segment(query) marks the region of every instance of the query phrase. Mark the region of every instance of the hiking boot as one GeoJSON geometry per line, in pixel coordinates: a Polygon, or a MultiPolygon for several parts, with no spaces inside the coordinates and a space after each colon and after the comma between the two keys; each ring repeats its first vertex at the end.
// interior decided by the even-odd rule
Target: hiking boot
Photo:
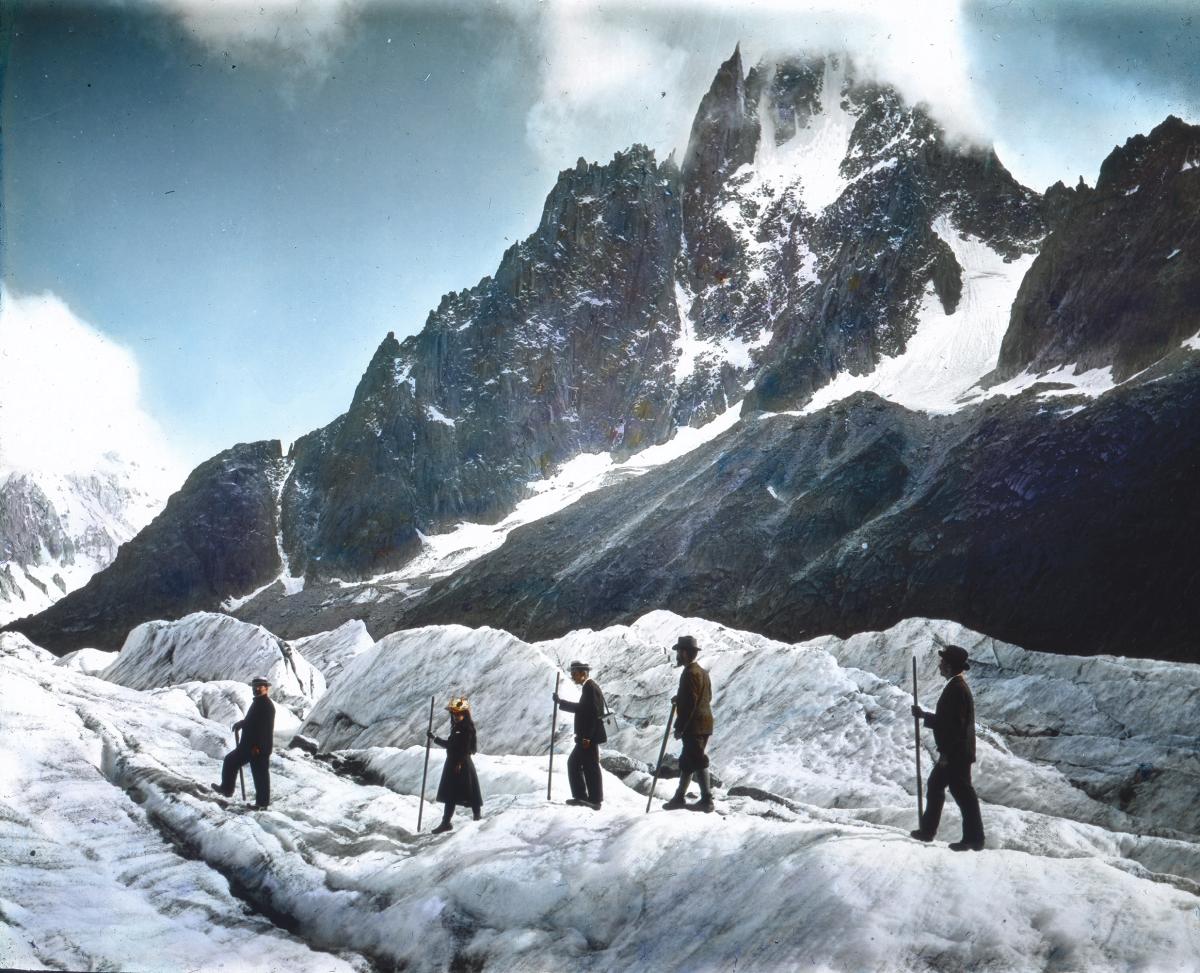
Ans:
{"type": "Polygon", "coordinates": [[[662,810],[669,810],[686,809],[688,805],[687,806],[684,794],[676,793],[673,797],[662,805],[662,810]]]}
{"type": "Polygon", "coordinates": [[[715,808],[713,800],[711,796],[702,797],[696,802],[687,806],[688,811],[696,811],[704,813],[710,813],[714,812],[715,808]]]}
{"type": "Polygon", "coordinates": [[[910,831],[910,836],[915,839],[922,842],[928,843],[934,841],[934,835],[928,833],[922,830],[918,829],[910,831]]]}
{"type": "Polygon", "coordinates": [[[978,842],[958,841],[949,844],[949,848],[954,851],[981,851],[985,847],[982,841],[978,842]]]}
{"type": "Polygon", "coordinates": [[[452,824],[448,821],[444,821],[431,830],[433,834],[438,834],[448,832],[452,830],[452,824]]]}
{"type": "Polygon", "coordinates": [[[227,791],[220,786],[222,785],[215,783],[210,783],[210,789],[225,798],[232,798],[234,791],[231,789],[227,791]]]}

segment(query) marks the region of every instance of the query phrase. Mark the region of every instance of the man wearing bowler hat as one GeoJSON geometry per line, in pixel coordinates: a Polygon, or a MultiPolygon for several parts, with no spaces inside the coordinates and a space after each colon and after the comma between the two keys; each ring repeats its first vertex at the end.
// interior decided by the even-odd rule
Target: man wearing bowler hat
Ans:
{"type": "Polygon", "coordinates": [[[587,806],[599,811],[603,800],[599,745],[608,741],[603,718],[607,708],[600,687],[590,677],[590,666],[584,661],[571,661],[569,671],[573,682],[581,687],[581,696],[578,702],[563,700],[555,692],[552,697],[559,707],[574,714],[575,746],[567,760],[568,776],[572,797],[567,803],[572,805],[587,806]]]}
{"type": "Polygon", "coordinates": [[[948,787],[962,814],[962,839],[949,845],[954,851],[983,850],[984,834],[978,798],[972,784],[970,767],[976,760],[975,726],[973,698],[964,674],[970,668],[967,651],[960,646],[946,645],[940,651],[939,671],[947,681],[934,712],[929,712],[914,704],[911,708],[912,716],[922,718],[926,726],[932,729],[939,757],[928,778],[925,809],[918,829],[911,832],[912,837],[925,842],[932,841],[937,832],[948,787]]]}
{"type": "Polygon", "coordinates": [[[710,782],[709,759],[705,751],[714,726],[711,704],[711,683],[707,672],[695,662],[699,649],[694,636],[680,636],[675,646],[676,664],[682,668],[676,702],[675,737],[682,741],[682,751],[679,759],[680,779],[676,794],[662,806],[666,810],[685,809],[711,813],[714,809],[710,782]],[[688,785],[694,775],[700,787],[700,801],[690,805],[685,801],[688,785]]]}
{"type": "Polygon", "coordinates": [[[226,797],[233,797],[234,785],[239,769],[248,763],[251,769],[255,790],[255,807],[260,810],[268,808],[270,801],[270,785],[269,758],[273,748],[273,735],[275,708],[269,697],[270,683],[266,678],[258,677],[251,681],[253,697],[244,719],[233,724],[234,732],[242,731],[234,750],[224,757],[221,783],[210,785],[213,790],[226,797]]]}

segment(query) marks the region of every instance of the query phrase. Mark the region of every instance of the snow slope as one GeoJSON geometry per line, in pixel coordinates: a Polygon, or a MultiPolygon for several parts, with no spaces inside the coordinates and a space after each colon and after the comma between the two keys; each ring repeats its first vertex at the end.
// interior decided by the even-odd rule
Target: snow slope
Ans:
{"type": "MultiPolygon", "coordinates": [[[[108,892],[107,866],[0,871],[3,959],[25,965],[82,964],[140,968],[149,947],[110,932],[128,925],[171,940],[162,916],[173,914],[191,968],[214,968],[226,936],[240,956],[273,956],[288,970],[333,969],[343,961],[411,969],[544,970],[1175,970],[1191,968],[1200,952],[1200,862],[1194,833],[1157,827],[1089,797],[1048,756],[1021,755],[1010,745],[1021,730],[1082,730],[1067,761],[1092,760],[1101,774],[1108,754],[1129,746],[1165,752],[1180,748],[1181,704],[1200,679],[1198,667],[1038,656],[943,622],[911,620],[887,632],[789,645],[658,611],[633,624],[531,645],[500,632],[449,627],[395,634],[354,657],[311,713],[310,727],[334,753],[279,750],[272,758],[274,804],[260,814],[225,808],[205,791],[229,737],[180,689],[131,691],[61,666],[14,635],[0,637],[1,717],[50,753],[63,749],[80,756],[51,767],[9,752],[3,766],[5,855],[35,850],[30,828],[59,835],[79,826],[76,804],[128,807],[130,813],[88,821],[82,838],[125,863],[111,911],[73,908],[80,887],[108,892]],[[554,803],[545,802],[549,697],[556,669],[578,655],[588,658],[621,724],[605,754],[626,753],[636,765],[655,758],[677,676],[666,651],[684,631],[696,635],[714,682],[717,727],[711,745],[721,815],[645,812],[646,773],[606,774],[603,811],[565,807],[565,737],[555,762],[554,803]],[[927,706],[936,696],[934,634],[972,649],[980,724],[979,783],[989,850],[963,855],[913,842],[912,724],[907,683],[910,652],[917,653],[927,706]],[[459,816],[450,835],[429,836],[438,808],[425,805],[423,834],[414,834],[431,694],[443,729],[445,696],[470,692],[479,729],[484,821],[459,816]],[[226,884],[277,923],[229,914],[226,884]],[[140,855],[157,830],[196,857],[188,863],[160,841],[160,857],[140,855]],[[187,866],[204,874],[172,885],[169,870],[187,866]],[[1139,686],[1121,710],[1120,681],[1139,686]],[[261,928],[257,952],[239,937],[261,928]],[[195,921],[203,907],[215,921],[195,921]]],[[[1194,775],[1175,789],[1177,812],[1194,802],[1194,775]]],[[[435,789],[443,754],[434,750],[426,796],[435,789]]],[[[951,804],[940,837],[958,836],[951,804]]],[[[1185,776],[1182,762],[1160,776],[1185,776]]]]}
{"type": "Polygon", "coordinates": [[[1035,256],[1029,255],[1008,262],[979,239],[960,234],[946,216],[934,222],[934,231],[950,247],[962,270],[963,290],[955,313],[947,315],[931,286],[927,291],[918,314],[917,328],[900,356],[883,359],[871,373],[858,376],[845,371],[817,392],[801,412],[808,415],[859,391],[870,391],[913,410],[942,414],[963,408],[964,394],[995,367],[1016,293],[1035,256]]]}

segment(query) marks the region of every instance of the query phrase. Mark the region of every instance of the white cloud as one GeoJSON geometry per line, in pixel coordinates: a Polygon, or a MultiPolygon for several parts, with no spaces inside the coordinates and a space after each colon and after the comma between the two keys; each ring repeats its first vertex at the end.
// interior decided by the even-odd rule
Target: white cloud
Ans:
{"type": "Polygon", "coordinates": [[[63,301],[51,293],[19,297],[0,286],[0,468],[53,472],[90,472],[106,465],[105,454],[114,453],[139,465],[152,477],[159,473],[174,482],[180,465],[158,424],[147,414],[141,401],[139,369],[135,357],[76,316],[63,301]]]}
{"type": "Polygon", "coordinates": [[[638,140],[661,150],[663,134],[673,139],[679,128],[679,120],[696,107],[682,105],[681,94],[692,87],[684,82],[689,52],[647,31],[632,29],[628,19],[613,20],[597,12],[565,4],[550,10],[538,22],[540,94],[527,116],[526,137],[547,168],[560,169],[569,166],[579,155],[604,158],[638,140]]]}
{"type": "MultiPolygon", "coordinates": [[[[648,143],[663,157],[674,147],[682,157],[694,113],[717,68],[740,42],[746,69],[763,57],[801,52],[850,54],[862,73],[894,84],[910,102],[924,102],[953,137],[980,142],[984,137],[960,27],[959,0],[912,0],[887,4],[864,0],[809,2],[770,0],[740,7],[716,0],[660,0],[655,5],[597,3],[586,0],[560,0],[525,18],[525,26],[534,31],[539,43],[540,94],[527,116],[526,137],[549,169],[562,169],[580,155],[602,159],[636,141],[648,143]]],[[[513,11],[530,9],[514,2],[513,11]]]]}
{"type": "Polygon", "coordinates": [[[175,14],[198,42],[217,54],[243,60],[270,60],[295,73],[323,69],[347,37],[361,7],[359,0],[129,0],[175,14]]]}

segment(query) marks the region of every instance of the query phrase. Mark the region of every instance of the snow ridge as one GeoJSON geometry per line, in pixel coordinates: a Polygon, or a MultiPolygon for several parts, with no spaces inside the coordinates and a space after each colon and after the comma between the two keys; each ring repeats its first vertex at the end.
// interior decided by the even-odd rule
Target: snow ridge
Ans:
{"type": "MultiPolygon", "coordinates": [[[[1200,948],[1200,829],[1189,789],[1197,768],[1185,700],[1200,690],[1200,667],[1108,658],[1078,659],[1029,653],[946,622],[913,618],[885,632],[787,645],[699,619],[654,612],[632,624],[530,645],[501,632],[444,626],[398,633],[356,656],[311,714],[307,729],[335,752],[309,753],[281,745],[272,757],[273,807],[258,814],[218,803],[206,788],[231,742],[227,720],[239,710],[222,680],[136,692],[61,666],[21,636],[0,633],[0,720],[30,742],[0,762],[6,807],[0,832],[14,862],[0,873],[0,959],[22,967],[143,968],[180,949],[204,968],[339,970],[398,965],[421,973],[445,968],[627,970],[929,969],[1063,969],[1164,971],[1190,968],[1200,948]],[[966,856],[908,840],[914,812],[908,660],[916,656],[927,707],[937,696],[935,637],[969,647],[980,728],[977,772],[989,850],[966,856]],[[678,676],[667,649],[683,633],[696,635],[713,681],[717,729],[711,745],[720,815],[644,813],[649,776],[678,676]],[[547,803],[547,711],[554,673],[578,654],[588,657],[620,722],[605,752],[605,808],[598,813],[561,804],[568,791],[561,751],[547,803]],[[423,835],[415,834],[430,700],[469,691],[480,733],[476,762],[485,796],[482,822],[459,816],[448,836],[429,836],[438,806],[425,804],[423,835]],[[247,901],[281,918],[290,935],[248,914],[227,890],[233,881],[247,901]],[[1116,797],[1143,765],[1151,766],[1125,798],[1116,797]],[[159,833],[191,850],[192,862],[175,853],[159,833]],[[707,935],[678,936],[701,920],[707,935]]],[[[220,650],[236,632],[203,629],[184,619],[204,653],[232,667],[238,654],[220,650]]],[[[952,803],[942,839],[958,834],[952,803]]]]}

